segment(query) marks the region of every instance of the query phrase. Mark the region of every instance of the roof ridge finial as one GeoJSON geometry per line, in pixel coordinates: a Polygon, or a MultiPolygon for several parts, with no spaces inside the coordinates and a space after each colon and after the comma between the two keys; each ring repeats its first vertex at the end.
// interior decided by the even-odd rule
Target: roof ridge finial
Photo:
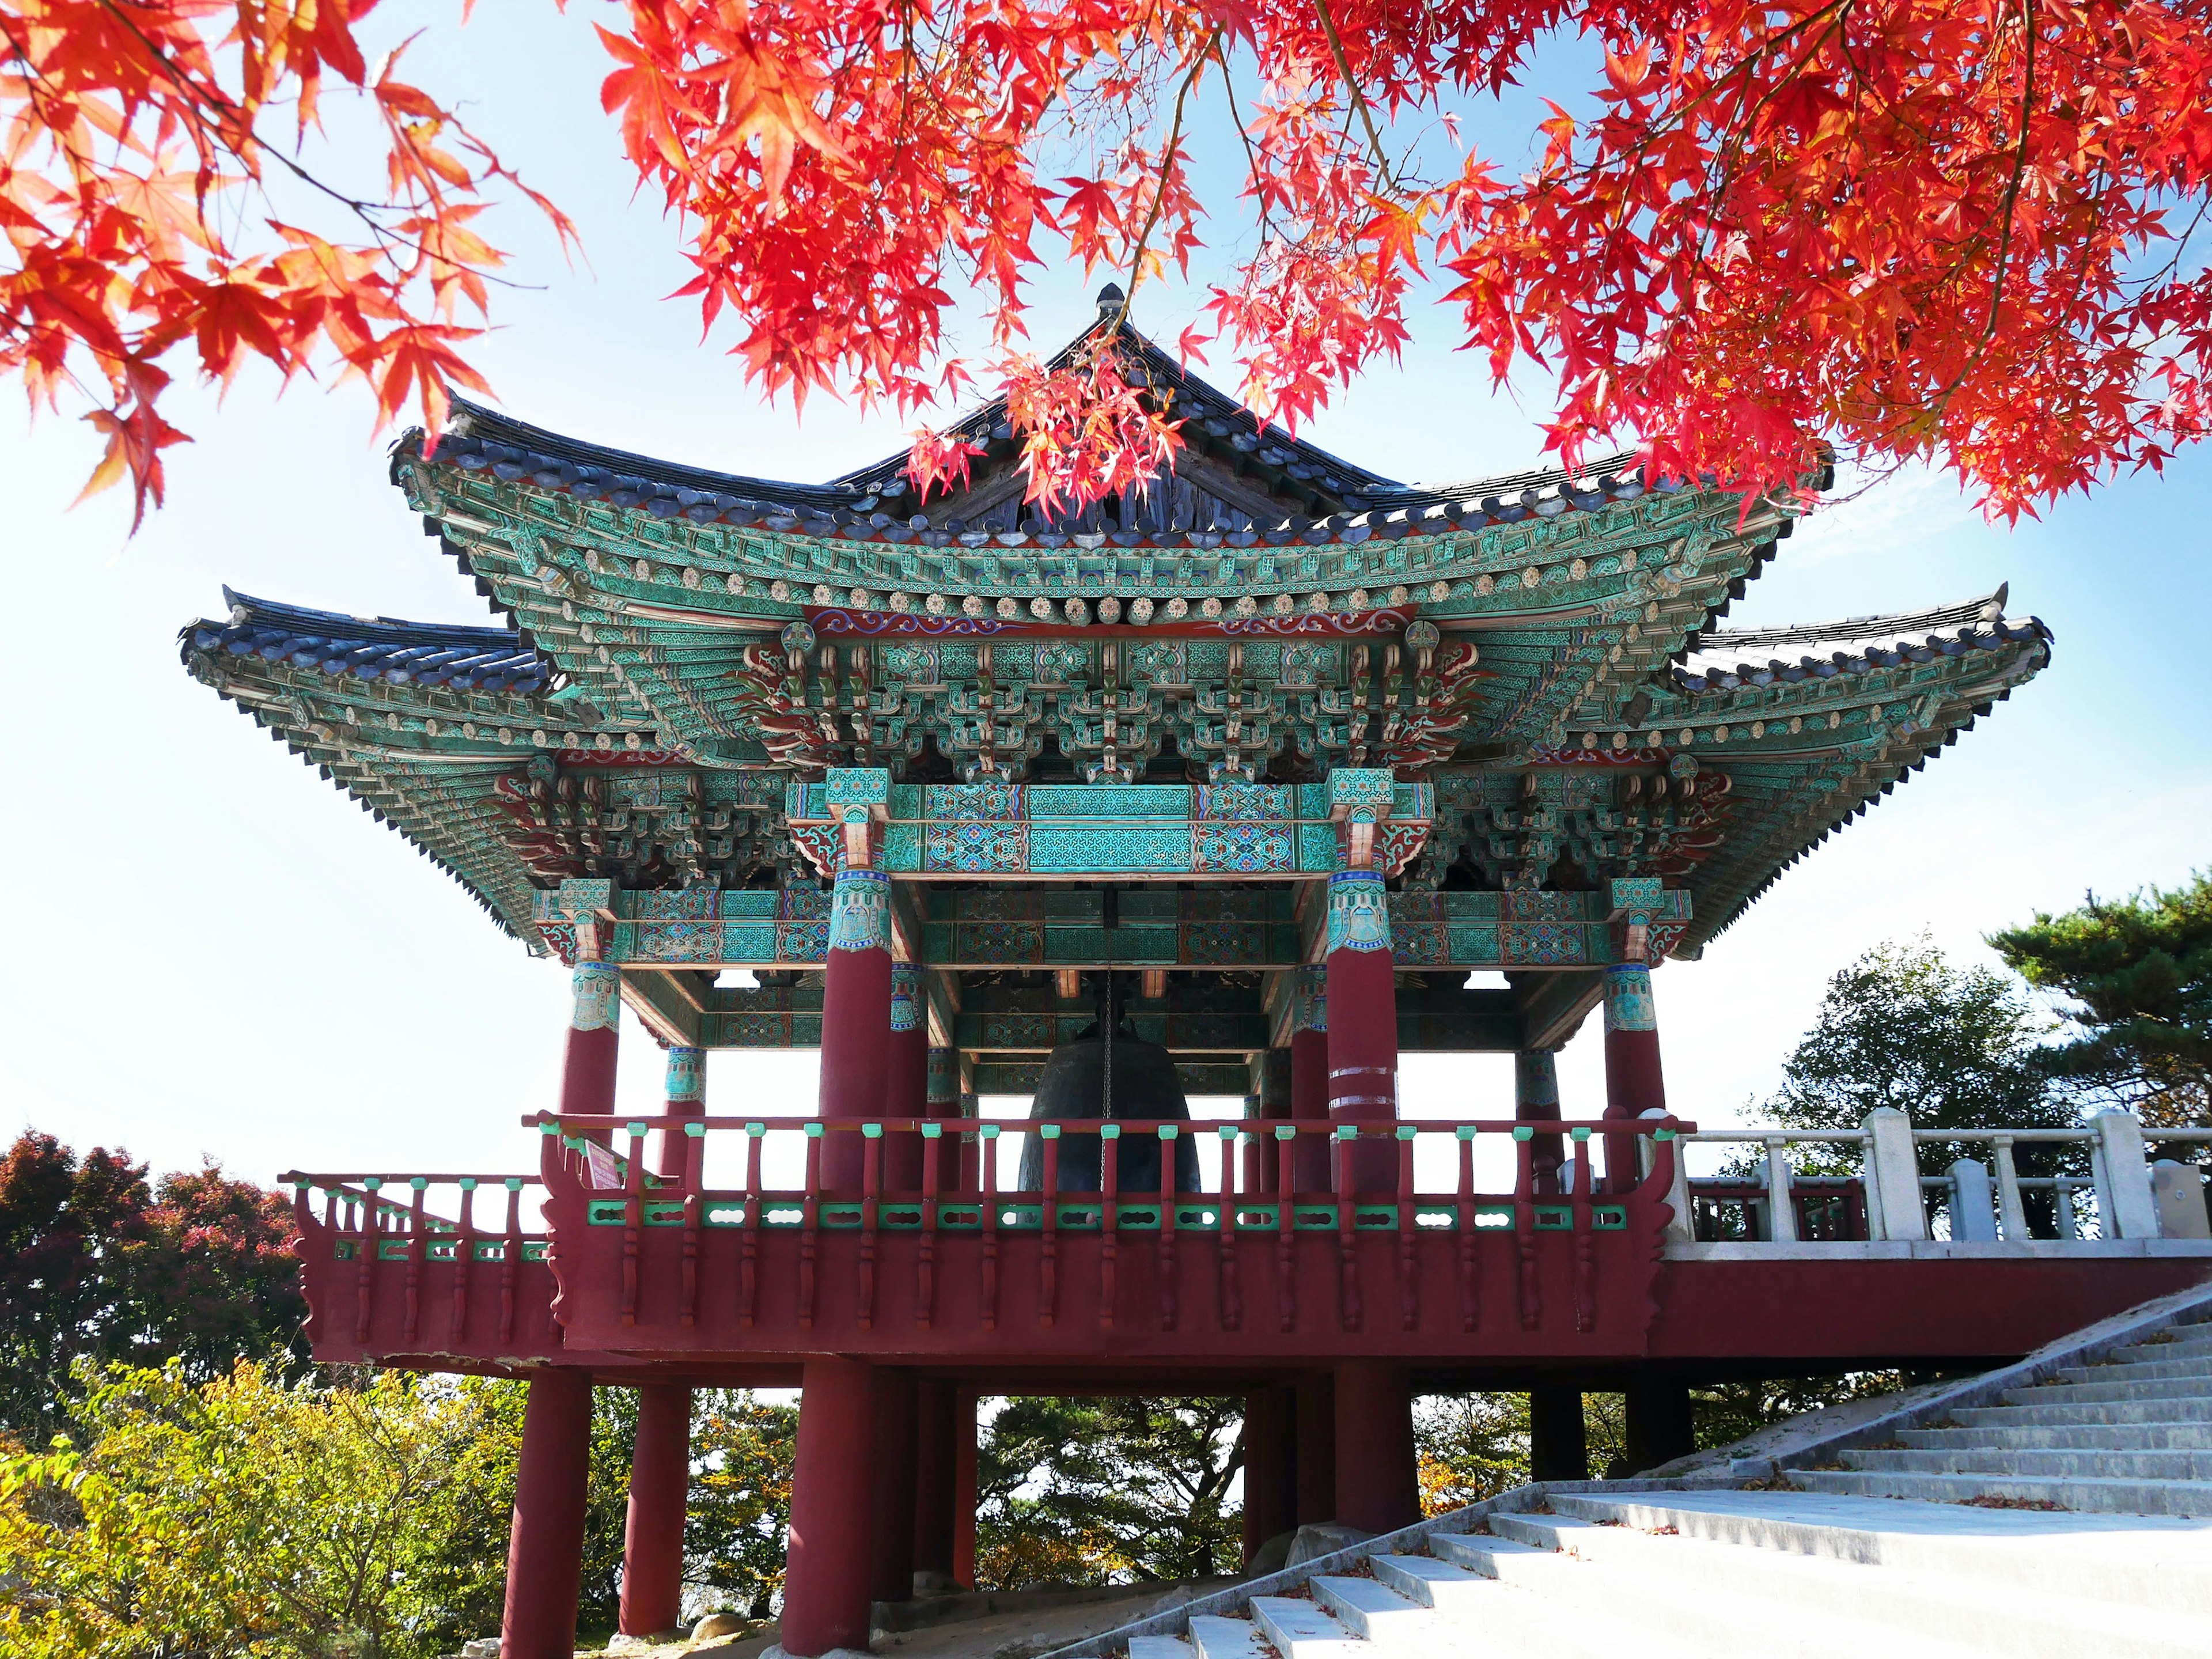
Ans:
{"type": "Polygon", "coordinates": [[[1109,281],[1097,291],[1096,301],[1098,315],[1103,319],[1122,309],[1127,302],[1127,295],[1118,283],[1109,281]]]}

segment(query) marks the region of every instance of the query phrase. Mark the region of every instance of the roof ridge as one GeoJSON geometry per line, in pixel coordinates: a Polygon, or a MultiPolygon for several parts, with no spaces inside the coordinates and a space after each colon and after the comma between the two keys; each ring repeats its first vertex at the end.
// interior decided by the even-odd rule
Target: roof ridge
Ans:
{"type": "Polygon", "coordinates": [[[2008,596],[2008,582],[1978,598],[1911,611],[1869,614],[1817,623],[1796,623],[1756,628],[1717,629],[1703,634],[1691,649],[1698,653],[1726,645],[1739,647],[1762,643],[1785,644],[1906,632],[1917,625],[1933,628],[1982,620],[2003,620],[2002,608],[2008,596]],[[1994,604],[1998,617],[1987,619],[1984,614],[1994,604]]]}

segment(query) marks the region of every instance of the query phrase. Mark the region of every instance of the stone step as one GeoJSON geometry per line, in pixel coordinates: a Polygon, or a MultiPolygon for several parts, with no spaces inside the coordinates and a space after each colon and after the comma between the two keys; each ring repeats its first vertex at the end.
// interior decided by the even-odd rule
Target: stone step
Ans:
{"type": "Polygon", "coordinates": [[[1267,1644],[1258,1626],[1249,1619],[1194,1614],[1188,1621],[1189,1636],[1199,1659],[1268,1659],[1267,1644]]]}
{"type": "MultiPolygon", "coordinates": [[[[1954,1408],[1950,1416],[1960,1426],[2100,1426],[2137,1423],[2212,1422],[2212,1400],[2182,1398],[2142,1401],[2094,1401],[2075,1399],[2071,1405],[2045,1404],[1954,1408]]],[[[2079,1390],[2063,1390],[2067,1394],[2078,1395],[2079,1390]]]]}
{"type": "Polygon", "coordinates": [[[1314,1578],[1310,1584],[1316,1601],[1363,1640],[1386,1651],[1432,1651],[1440,1636],[1437,1614],[1430,1607],[1403,1595],[1376,1577],[1325,1576],[1314,1578]]]}
{"type": "Polygon", "coordinates": [[[1832,1653],[1946,1656],[1972,1651],[2014,1659],[2071,1659],[2091,1652],[2110,1659],[2177,1659],[2183,1653],[2212,1656],[2212,1627],[2178,1643],[2172,1615],[1973,1580],[1655,1533],[1556,1515],[1516,1525],[1515,1534],[1535,1542],[1548,1537],[1596,1571],[1590,1582],[1598,1590],[1577,1589],[1577,1606],[1623,1608],[1663,1633],[1723,1654],[1736,1649],[1743,1632],[1756,1631],[1761,1659],[1832,1653]]]}
{"type": "MultiPolygon", "coordinates": [[[[1554,1494],[1555,1510],[1585,1520],[1611,1518],[1648,1531],[1672,1526],[1686,1538],[1867,1565],[2121,1607],[2201,1613],[2212,1601],[2212,1526],[2197,1520],[1991,1510],[1946,1502],[1904,1502],[1835,1492],[1717,1492],[1620,1495],[1554,1494]]],[[[1815,1471],[1792,1475],[1810,1481],[1815,1471]]]]}
{"type": "Polygon", "coordinates": [[[1958,1504],[1981,1498],[2052,1504],[2061,1510],[2106,1514],[2212,1518],[2212,1482],[2055,1476],[1929,1474],[1791,1470],[1790,1480],[1811,1492],[1958,1504]]]}
{"type": "Polygon", "coordinates": [[[2139,1358],[2171,1359],[2212,1356],[2212,1333],[2200,1326],[2194,1328],[2203,1334],[2179,1337],[2166,1342],[2148,1341],[2131,1345],[2115,1351],[2112,1357],[2129,1364],[2139,1358]]]}
{"type": "Polygon", "coordinates": [[[1372,1656],[1372,1648],[1316,1601],[1296,1596],[1254,1596],[1249,1604],[1253,1622],[1285,1659],[1361,1659],[1363,1653],[1372,1656]]]}
{"type": "MultiPolygon", "coordinates": [[[[1595,1574],[1574,1558],[1505,1539],[1481,1534],[1436,1534],[1429,1540],[1431,1547],[1499,1571],[1503,1577],[1434,1557],[1376,1557],[1370,1562],[1378,1582],[1409,1601],[1436,1609],[1423,1644],[1405,1650],[1423,1656],[1464,1652],[1472,1659],[1617,1659],[1628,1651],[1643,1659],[1711,1659],[1711,1645],[1680,1642],[1635,1607],[1626,1619],[1608,1611],[1595,1574]]],[[[1837,1659],[1864,1659],[1862,1653],[1837,1659]]]]}
{"type": "Polygon", "coordinates": [[[2212,1452],[2185,1449],[2137,1450],[2037,1449],[2004,1446],[1982,1449],[1845,1450],[1841,1458],[1852,1469],[1873,1472],[2110,1478],[2118,1480],[2160,1481],[2212,1481],[2212,1452]]]}
{"type": "Polygon", "coordinates": [[[1194,1659],[1195,1650],[1192,1642],[1183,1637],[1169,1636],[1139,1636],[1132,1638],[1129,1643],[1128,1659],[1194,1659]]]}
{"type": "Polygon", "coordinates": [[[1911,1449],[2012,1447],[2022,1450],[2110,1450],[2164,1449],[2212,1451],[2212,1419],[2204,1421],[1972,1427],[1899,1431],[1896,1437],[1911,1449]]]}
{"type": "Polygon", "coordinates": [[[2119,1360],[2113,1364],[2062,1368],[2057,1376],[2070,1383],[2090,1383],[2115,1381],[2137,1381],[2151,1379],[2195,1380],[2202,1389],[2212,1393],[2212,1356],[2170,1358],[2162,1357],[2119,1360]]]}
{"type": "Polygon", "coordinates": [[[2020,1405],[2083,1405],[2159,1400],[2193,1399],[2212,1401],[2212,1394],[2200,1380],[2159,1377],[2134,1382],[2124,1381],[2042,1384],[2005,1391],[2001,1398],[2007,1403],[2020,1405]]]}

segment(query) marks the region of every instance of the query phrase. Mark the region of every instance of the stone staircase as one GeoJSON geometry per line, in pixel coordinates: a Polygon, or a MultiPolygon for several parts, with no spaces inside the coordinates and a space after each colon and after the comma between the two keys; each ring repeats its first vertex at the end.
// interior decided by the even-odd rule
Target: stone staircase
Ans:
{"type": "Polygon", "coordinates": [[[1652,1659],[1743,1655],[1765,1659],[1905,1659],[1986,1653],[2016,1659],[2167,1659],[2212,1652],[2212,1526],[1977,1509],[1814,1493],[1555,1494],[1547,1513],[1493,1512],[1485,1532],[1433,1534],[1428,1553],[1376,1553],[1358,1571],[1316,1575],[1299,1594],[1254,1596],[1241,1614],[1192,1616],[1186,1633],[1131,1638],[1127,1659],[1349,1659],[1393,1653],[1431,1659],[1614,1659],[1626,1651],[1652,1659]]]}
{"type": "Polygon", "coordinates": [[[1355,1659],[1392,1652],[1428,1659],[1611,1659],[1632,1650],[1643,1659],[1856,1659],[2003,1654],[2008,1659],[2159,1659],[2212,1653],[2212,1288],[2197,1288],[2088,1328],[2017,1364],[1910,1400],[1842,1430],[1811,1428],[1777,1458],[1723,1457],[1700,1478],[1534,1486],[1195,1602],[1189,1608],[1059,1650],[1051,1659],[1355,1659]]]}
{"type": "Polygon", "coordinates": [[[1942,1425],[1899,1429],[1893,1444],[1841,1449],[1844,1469],[1792,1469],[1790,1479],[1808,1491],[1952,1502],[1984,1500],[2048,1504],[2071,1511],[2212,1517],[2212,1310],[2202,1310],[2094,1364],[2060,1367],[2052,1381],[2005,1390],[1994,1406],[1954,1407],[1942,1425]]]}

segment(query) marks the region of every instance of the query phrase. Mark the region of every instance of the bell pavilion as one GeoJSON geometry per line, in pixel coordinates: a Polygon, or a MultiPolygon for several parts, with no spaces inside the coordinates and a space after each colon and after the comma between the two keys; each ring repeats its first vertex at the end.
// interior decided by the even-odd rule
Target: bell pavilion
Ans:
{"type": "Polygon", "coordinates": [[[1070,517],[1030,507],[1004,406],[987,404],[960,428],[981,453],[964,486],[925,501],[896,457],[819,484],[711,471],[593,445],[464,403],[443,433],[402,437],[389,476],[437,550],[470,574],[492,614],[467,626],[328,614],[240,594],[181,634],[184,666],[448,874],[515,941],[574,976],[562,1094],[528,1122],[520,1174],[367,1171],[295,1176],[316,1355],[530,1381],[503,1631],[507,1659],[569,1659],[574,1637],[592,1389],[640,1389],[621,1623],[640,1636],[678,1622],[691,1389],[711,1384],[802,1388],[781,1644],[793,1656],[867,1645],[872,1603],[972,1576],[977,1396],[1075,1391],[1243,1395],[1247,1547],[1311,1520],[1381,1531],[1417,1515],[1413,1397],[1480,1386],[1533,1391],[1539,1468],[1579,1474],[1582,1389],[1626,1390],[1639,1466],[1688,1449],[1687,1385],[1700,1379],[2002,1355],[2186,1279],[2191,1264],[1926,1256],[1918,1203],[1852,1188],[1770,1250],[1692,1237],[1652,972],[1703,953],[1784,871],[1905,781],[2050,662],[2051,634],[1996,594],[1910,614],[1732,632],[1721,621],[1790,532],[1791,507],[1613,462],[1435,487],[1404,484],[1262,422],[1124,325],[1112,290],[1076,350],[1111,330],[1184,440],[1169,474],[1070,517]],[[787,1119],[702,1091],[707,1050],[818,1048],[819,1110],[787,1119]],[[1515,1096],[1401,1119],[1396,1068],[1407,1052],[1513,1054],[1515,1096]],[[1604,1025],[1605,1099],[1561,1102],[1552,1056],[1594,1014],[1604,1025]],[[666,1050],[664,1098],[615,1097],[619,1009],[666,1050]],[[981,1096],[1035,1097],[1024,1126],[979,1117],[981,1096]],[[1194,1121],[1189,1098],[1227,1095],[1242,1116],[1194,1121]]]}

